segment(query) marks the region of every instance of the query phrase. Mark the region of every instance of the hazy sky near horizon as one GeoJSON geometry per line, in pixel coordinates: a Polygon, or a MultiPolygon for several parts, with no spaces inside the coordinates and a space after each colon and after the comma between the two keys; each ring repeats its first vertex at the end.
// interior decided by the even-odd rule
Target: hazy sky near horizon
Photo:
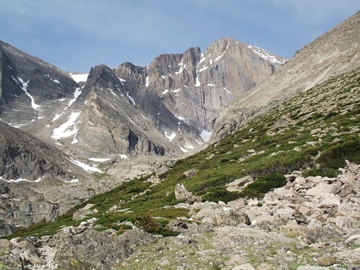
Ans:
{"type": "Polygon", "coordinates": [[[147,66],[158,55],[168,53],[182,53],[190,47],[200,47],[203,52],[213,41],[225,37],[230,37],[242,42],[258,46],[290,59],[296,51],[360,10],[360,1],[356,0],[209,0],[52,0],[46,0],[0,0],[0,39],[27,53],[42,59],[64,70],[86,72],[93,66],[103,64],[114,67],[128,61],[136,65],[147,66]]]}

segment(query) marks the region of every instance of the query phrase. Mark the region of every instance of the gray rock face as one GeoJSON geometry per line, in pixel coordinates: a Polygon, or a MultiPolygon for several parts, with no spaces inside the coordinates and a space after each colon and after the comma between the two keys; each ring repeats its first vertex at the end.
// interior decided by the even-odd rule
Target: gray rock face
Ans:
{"type": "Polygon", "coordinates": [[[0,122],[0,152],[1,156],[0,161],[0,178],[6,180],[26,179],[32,181],[36,180],[46,175],[61,178],[59,179],[70,180],[77,177],[77,173],[71,173],[71,171],[76,172],[76,166],[68,160],[68,156],[56,148],[43,142],[35,137],[21,130],[9,126],[2,122],[0,122]]]}
{"type": "Polygon", "coordinates": [[[9,184],[0,180],[0,237],[3,237],[12,233],[17,227],[26,227],[44,220],[49,221],[53,221],[59,214],[59,208],[58,204],[46,201],[42,195],[25,186],[15,186],[15,184],[9,184]]]}
{"type": "Polygon", "coordinates": [[[238,100],[224,109],[215,124],[212,141],[217,141],[238,129],[246,123],[265,112],[286,100],[328,79],[352,70],[360,65],[360,53],[357,46],[360,42],[360,13],[357,13],[314,41],[297,52],[295,56],[279,69],[271,76],[251,90],[251,92],[245,93],[238,97],[238,100]]]}
{"type": "Polygon", "coordinates": [[[157,56],[147,68],[135,68],[127,63],[119,66],[116,70],[117,75],[125,79],[131,85],[139,85],[154,89],[165,105],[174,115],[201,130],[211,130],[221,108],[230,102],[240,94],[247,91],[269,75],[286,61],[282,58],[272,55],[264,50],[228,38],[218,40],[209,46],[202,55],[200,48],[191,48],[182,54],[169,54],[157,56]]]}
{"type": "Polygon", "coordinates": [[[91,229],[79,234],[65,233],[56,235],[51,241],[51,245],[56,245],[58,250],[55,257],[55,262],[58,264],[59,268],[70,269],[75,269],[78,267],[82,267],[86,269],[110,269],[117,264],[129,256],[132,252],[132,250],[124,240],[115,236],[110,237],[91,229]]]}
{"type": "Polygon", "coordinates": [[[69,153],[84,157],[95,157],[100,154],[110,156],[119,154],[132,156],[145,155],[179,155],[199,148],[208,136],[204,137],[203,131],[210,132],[221,108],[238,96],[252,87],[270,74],[286,60],[259,48],[230,39],[221,39],[210,45],[202,55],[200,48],[191,48],[182,54],[167,54],[156,57],[148,67],[139,67],[127,62],[114,69],[102,65],[92,68],[85,84],[75,82],[70,75],[45,62],[24,53],[5,43],[0,44],[1,57],[0,82],[0,117],[4,122],[26,130],[49,143],[56,144],[63,150],[69,153]]]}
{"type": "Polygon", "coordinates": [[[54,102],[65,97],[71,97],[77,85],[77,84],[68,74],[49,64],[35,57],[29,55],[15,48],[10,45],[0,41],[0,116],[3,121],[17,126],[27,124],[31,121],[36,120],[45,116],[54,108],[54,102]]]}
{"type": "MultiPolygon", "coordinates": [[[[181,152],[180,146],[195,139],[201,140],[197,130],[190,126],[180,122],[162,103],[160,99],[152,89],[132,89],[127,87],[122,79],[117,77],[114,71],[105,66],[98,66],[91,69],[87,82],[82,89],[80,96],[75,104],[74,109],[78,114],[76,127],[77,131],[73,136],[58,139],[64,147],[72,148],[76,145],[76,150],[86,155],[113,155],[117,154],[133,156],[140,155],[171,155],[175,152],[181,152]]],[[[73,112],[68,111],[63,117],[53,124],[59,127],[73,112]]]]}

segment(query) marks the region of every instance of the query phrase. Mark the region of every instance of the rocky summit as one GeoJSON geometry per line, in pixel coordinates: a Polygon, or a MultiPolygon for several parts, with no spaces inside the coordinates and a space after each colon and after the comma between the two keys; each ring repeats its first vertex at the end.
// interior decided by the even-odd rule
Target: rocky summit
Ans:
{"type": "Polygon", "coordinates": [[[88,74],[68,73],[18,50],[7,43],[0,42],[0,238],[0,269],[154,269],[295,270],[360,270],[360,166],[359,116],[360,88],[359,30],[360,16],[359,12],[300,50],[288,61],[263,49],[228,38],[217,40],[202,52],[196,46],[180,54],[159,55],[145,68],[126,62],[113,69],[103,65],[92,67],[88,74]],[[206,143],[212,135],[212,144],[206,143]]]}

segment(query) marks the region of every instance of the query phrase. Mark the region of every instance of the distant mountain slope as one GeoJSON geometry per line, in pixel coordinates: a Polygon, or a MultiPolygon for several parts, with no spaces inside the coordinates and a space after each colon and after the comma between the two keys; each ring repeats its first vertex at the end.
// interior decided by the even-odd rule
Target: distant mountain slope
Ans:
{"type": "Polygon", "coordinates": [[[217,119],[212,140],[216,141],[233,132],[255,117],[299,93],[307,90],[314,86],[331,78],[360,66],[360,11],[337,26],[297,52],[295,56],[273,74],[249,92],[240,96],[238,100],[230,105],[222,111],[221,116],[217,119]]]}
{"type": "Polygon", "coordinates": [[[0,121],[0,179],[5,180],[11,180],[15,181],[20,179],[30,181],[41,180],[42,177],[49,176],[68,181],[78,178],[81,174],[85,176],[85,170],[80,174],[79,168],[70,161],[68,156],[61,151],[54,147],[45,143],[28,133],[10,126],[0,121]]]}
{"type": "Polygon", "coordinates": [[[87,75],[65,72],[43,61],[18,50],[10,45],[1,41],[0,45],[0,119],[4,122],[27,131],[41,139],[60,148],[66,152],[79,158],[111,158],[115,156],[161,155],[178,156],[188,152],[196,151],[210,136],[215,119],[219,116],[220,109],[242,93],[247,91],[277,69],[286,60],[262,49],[227,38],[216,41],[207,48],[203,55],[199,48],[191,48],[182,54],[170,54],[157,56],[148,67],[139,67],[129,63],[125,63],[114,69],[102,65],[92,68],[87,75]]]}
{"type": "Polygon", "coordinates": [[[77,85],[67,73],[37,58],[27,54],[15,48],[10,45],[0,41],[0,118],[7,123],[18,127],[28,124],[32,121],[40,120],[48,115],[59,106],[58,100],[71,97],[77,85]]]}

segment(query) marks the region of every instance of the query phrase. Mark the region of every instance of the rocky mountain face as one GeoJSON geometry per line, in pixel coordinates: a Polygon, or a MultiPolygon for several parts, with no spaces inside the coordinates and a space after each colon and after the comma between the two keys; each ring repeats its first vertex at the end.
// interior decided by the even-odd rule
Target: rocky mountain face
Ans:
{"type": "Polygon", "coordinates": [[[10,126],[0,121],[0,153],[1,157],[0,162],[0,178],[6,180],[10,179],[14,180],[21,179],[25,179],[31,181],[35,181],[45,176],[50,176],[69,181],[76,178],[77,172],[76,174],[77,168],[74,164],[70,162],[69,157],[55,147],[47,144],[28,133],[10,126]]]}
{"type": "Polygon", "coordinates": [[[218,116],[221,109],[223,107],[242,93],[246,92],[273,72],[287,60],[271,54],[265,50],[227,38],[214,41],[202,54],[200,48],[190,48],[182,54],[173,54],[161,55],[155,58],[147,68],[136,67],[128,63],[120,65],[116,70],[117,75],[126,80],[126,85],[133,91],[139,87],[146,87],[150,89],[154,89],[166,107],[180,120],[190,124],[199,130],[211,131],[215,120],[218,116]]]}
{"type": "Polygon", "coordinates": [[[14,231],[16,227],[27,227],[42,220],[53,221],[59,214],[64,212],[76,203],[69,201],[65,204],[60,206],[58,201],[55,196],[48,198],[45,194],[34,189],[34,186],[48,186],[49,191],[55,183],[59,187],[68,183],[77,182],[88,177],[88,173],[74,164],[67,155],[55,147],[47,144],[28,133],[19,129],[14,128],[0,121],[0,211],[0,236],[7,235],[14,231]]]}
{"type": "Polygon", "coordinates": [[[49,114],[58,107],[57,101],[66,97],[71,97],[77,84],[68,74],[49,64],[39,59],[20,51],[8,44],[0,41],[0,117],[3,122],[19,127],[28,124],[29,122],[41,119],[49,114]]]}
{"type": "Polygon", "coordinates": [[[248,92],[241,95],[238,99],[223,110],[215,125],[212,141],[216,141],[233,132],[252,119],[299,93],[306,91],[315,85],[360,66],[360,11],[320,37],[297,52],[295,56],[268,78],[248,92]]]}
{"type": "Polygon", "coordinates": [[[191,48],[182,54],[159,55],[148,67],[139,67],[127,62],[114,69],[102,65],[92,68],[86,78],[78,80],[78,74],[68,74],[47,63],[26,54],[5,43],[1,43],[1,92],[0,116],[1,120],[13,126],[22,128],[51,144],[55,144],[63,150],[80,158],[88,158],[95,157],[110,158],[114,156],[162,155],[173,156],[188,152],[199,147],[209,136],[221,108],[242,93],[247,91],[270,74],[286,60],[271,54],[265,50],[230,39],[221,39],[210,45],[202,55],[200,48],[191,48]]]}

